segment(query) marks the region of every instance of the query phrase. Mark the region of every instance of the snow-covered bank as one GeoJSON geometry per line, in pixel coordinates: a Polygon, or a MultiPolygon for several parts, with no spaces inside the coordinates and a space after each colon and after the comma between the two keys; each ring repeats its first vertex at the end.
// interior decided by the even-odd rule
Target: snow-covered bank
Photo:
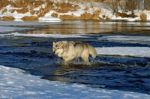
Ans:
{"type": "Polygon", "coordinates": [[[72,84],[66,84],[58,82],[44,80],[39,78],[40,77],[33,76],[22,72],[25,72],[23,71],[18,69],[7,67],[0,65],[0,79],[1,77],[0,84],[0,98],[3,99],[11,99],[9,98],[16,99],[58,99],[100,99],[149,99],[150,97],[150,95],[140,93],[121,91],[116,90],[98,89],[97,89],[84,86],[86,85],[72,84]]]}
{"type": "Polygon", "coordinates": [[[39,18],[39,22],[60,22],[62,21],[58,18],[50,17],[41,17],[43,18],[39,18]]]}
{"type": "Polygon", "coordinates": [[[17,28],[11,27],[0,27],[0,32],[6,32],[18,30],[17,28]],[[8,28],[9,28],[9,29],[8,30],[8,28]]]}
{"type": "Polygon", "coordinates": [[[103,47],[99,48],[96,48],[97,53],[100,55],[116,55],[127,56],[142,57],[150,57],[150,48],[148,47],[103,47]]]}
{"type": "Polygon", "coordinates": [[[28,28],[22,28],[10,27],[1,27],[0,25],[0,33],[9,32],[22,30],[26,29],[28,28]],[[8,30],[8,28],[9,28],[9,29],[8,30]]]}
{"type": "Polygon", "coordinates": [[[120,41],[118,42],[123,41],[124,42],[125,41],[134,42],[132,41],[137,42],[138,41],[139,42],[143,42],[141,41],[148,42],[150,41],[150,37],[148,36],[131,36],[119,35],[115,36],[117,35],[114,36],[104,36],[99,38],[99,40],[103,40],[114,41],[120,41]]]}
{"type": "MultiPolygon", "coordinates": [[[[0,6],[0,20],[7,21],[30,21],[49,22],[56,22],[64,20],[95,20],[99,21],[106,20],[116,20],[123,21],[121,20],[128,21],[141,21],[141,13],[144,13],[146,21],[149,21],[150,19],[150,11],[148,10],[142,10],[142,11],[135,9],[135,13],[134,18],[131,14],[131,11],[125,12],[123,8],[127,8],[126,7],[125,5],[121,3],[122,0],[120,0],[120,3],[118,3],[122,5],[122,9],[119,7],[120,8],[118,12],[114,13],[113,12],[114,9],[111,4],[114,3],[109,0],[103,0],[99,1],[95,0],[89,1],[80,1],[60,0],[62,1],[56,0],[57,1],[51,0],[39,0],[35,1],[21,0],[22,1],[16,0],[4,0],[0,6]]],[[[117,4],[116,2],[116,6],[118,6],[117,4]]]]}
{"type": "Polygon", "coordinates": [[[150,43],[150,36],[130,36],[120,35],[116,35],[114,36],[107,36],[99,37],[98,40],[101,40],[99,41],[104,40],[110,41],[113,42],[129,43],[132,43],[137,44],[137,43],[141,44],[145,44],[149,45],[150,43]]]}
{"type": "Polygon", "coordinates": [[[80,35],[74,34],[69,35],[65,34],[67,35],[63,34],[27,34],[19,33],[15,32],[17,33],[4,34],[0,34],[1,37],[6,36],[10,36],[23,37],[45,37],[58,38],[86,38],[86,36],[83,36],[79,34],[80,35]]]}

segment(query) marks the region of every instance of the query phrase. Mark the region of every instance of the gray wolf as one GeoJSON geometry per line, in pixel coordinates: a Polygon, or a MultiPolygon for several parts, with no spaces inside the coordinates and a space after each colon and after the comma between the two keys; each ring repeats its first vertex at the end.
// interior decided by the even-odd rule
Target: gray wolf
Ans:
{"type": "Polygon", "coordinates": [[[63,62],[67,63],[73,60],[73,59],[80,58],[87,64],[90,64],[89,59],[90,55],[91,56],[94,58],[96,57],[97,53],[95,49],[95,48],[90,45],[86,43],[81,42],[69,41],[59,41],[57,42],[53,42],[53,50],[54,54],[55,54],[59,57],[60,57],[65,61],[63,62]]]}

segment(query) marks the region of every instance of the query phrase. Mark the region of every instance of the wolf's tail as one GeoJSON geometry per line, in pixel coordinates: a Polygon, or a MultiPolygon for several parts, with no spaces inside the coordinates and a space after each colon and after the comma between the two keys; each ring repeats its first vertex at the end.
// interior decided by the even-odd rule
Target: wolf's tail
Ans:
{"type": "Polygon", "coordinates": [[[89,52],[90,55],[94,58],[96,58],[97,54],[97,53],[94,47],[90,46],[88,46],[89,52]]]}

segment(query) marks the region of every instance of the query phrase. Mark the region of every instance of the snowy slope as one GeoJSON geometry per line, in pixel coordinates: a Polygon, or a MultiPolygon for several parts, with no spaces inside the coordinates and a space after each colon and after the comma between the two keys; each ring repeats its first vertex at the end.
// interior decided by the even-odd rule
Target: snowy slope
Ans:
{"type": "Polygon", "coordinates": [[[150,48],[148,47],[102,47],[100,48],[96,48],[97,53],[100,55],[114,55],[127,56],[142,57],[150,57],[150,53],[149,55],[150,51],[150,48]]]}
{"type": "Polygon", "coordinates": [[[79,38],[85,38],[87,37],[83,35],[83,36],[79,34],[73,34],[69,35],[65,34],[67,35],[63,34],[29,34],[21,33],[15,32],[17,33],[4,34],[0,34],[0,36],[4,36],[8,35],[20,37],[45,37],[49,38],[47,37],[56,38],[76,38],[74,37],[79,38]]]}
{"type": "MultiPolygon", "coordinates": [[[[89,15],[84,15],[83,14],[88,13],[89,13],[94,16],[103,19],[109,18],[110,19],[118,19],[115,17],[113,17],[113,15],[111,7],[105,4],[96,2],[74,2],[70,1],[68,6],[72,5],[76,6],[77,4],[78,8],[77,9],[71,10],[73,8],[61,8],[62,10],[71,9],[65,12],[57,11],[59,9],[55,9],[60,7],[59,4],[64,4],[65,0],[64,2],[60,1],[56,1],[50,0],[49,1],[52,1],[53,4],[51,6],[50,3],[48,1],[48,0],[41,4],[37,7],[31,6],[29,3],[27,9],[21,7],[21,5],[18,6],[20,7],[15,6],[11,4],[12,2],[17,5],[18,4],[26,4],[27,1],[24,2],[26,3],[20,2],[22,3],[18,3],[19,0],[14,0],[16,1],[10,1],[6,6],[1,8],[0,11],[0,18],[3,17],[8,16],[12,16],[14,19],[14,21],[23,21],[22,18],[28,16],[37,16],[39,21],[46,22],[60,22],[61,20],[60,16],[63,15],[67,15],[72,16],[72,15],[76,17],[81,17],[78,19],[84,19],[88,18],[89,15]],[[94,15],[95,11],[100,11],[99,17],[94,15]],[[57,17],[52,15],[54,13],[58,14],[57,15],[57,17]],[[42,13],[42,16],[38,14],[42,13]],[[46,6],[49,5],[49,7],[46,6]],[[82,14],[83,15],[83,16],[82,18],[82,14]],[[53,8],[50,8],[51,7],[53,8]]],[[[92,17],[89,19],[93,19],[92,17]]],[[[68,3],[67,0],[66,3],[68,3]]],[[[36,3],[35,1],[34,3],[36,3]]]]}
{"type": "Polygon", "coordinates": [[[13,27],[1,27],[0,25],[0,33],[9,32],[14,31],[16,31],[28,29],[30,28],[18,28],[20,29],[13,27]],[[8,28],[9,28],[9,29],[8,30],[8,28]]]}
{"type": "MultiPolygon", "coordinates": [[[[10,16],[14,18],[14,21],[23,21],[22,18],[28,16],[34,16],[38,17],[38,21],[43,22],[59,22],[62,20],[64,20],[59,16],[67,15],[67,17],[65,19],[69,18],[69,20],[87,19],[90,20],[96,19],[101,20],[101,19],[106,20],[116,20],[135,21],[139,21],[140,19],[140,14],[143,13],[147,16],[147,20],[150,20],[150,11],[146,10],[142,11],[136,10],[135,13],[136,11],[135,15],[138,16],[134,18],[132,17],[124,17],[118,16],[115,14],[113,14],[112,8],[110,4],[109,5],[105,3],[101,2],[92,2],[82,1],[78,2],[66,0],[37,0],[30,4],[28,4],[29,3],[28,1],[24,1],[19,3],[17,2],[20,0],[13,0],[15,1],[9,0],[10,3],[9,3],[5,6],[0,7],[0,17],[10,16]],[[21,4],[26,5],[26,3],[27,3],[28,7],[26,9],[20,5],[18,6],[14,6],[15,2],[16,4],[21,4]],[[97,16],[93,14],[97,11],[100,11],[99,15],[97,16]],[[36,6],[34,4],[38,3],[39,1],[40,3],[40,5],[36,6]],[[78,6],[78,8],[76,8],[72,9],[73,6],[78,6]],[[89,18],[89,14],[94,17],[89,18]],[[67,5],[65,6],[65,4],[68,4],[69,4],[67,9],[67,5]],[[58,11],[59,9],[59,7],[62,11],[58,11]],[[61,3],[62,5],[64,4],[64,6],[61,7],[61,3]],[[84,13],[88,13],[87,15],[84,13]],[[75,18],[78,17],[80,18],[75,18]],[[26,2],[24,3],[22,2],[26,2]],[[58,9],[56,9],[57,7],[58,9]]],[[[128,12],[124,12],[124,14],[128,14],[130,11],[128,12]]],[[[8,3],[6,2],[2,1],[4,2],[2,3],[8,3]]],[[[120,12],[122,12],[121,10],[120,12]]],[[[2,19],[3,21],[3,18],[2,19]]],[[[6,19],[7,21],[7,18],[6,19]]]]}
{"type": "Polygon", "coordinates": [[[131,36],[119,35],[115,36],[117,35],[113,36],[105,36],[98,39],[101,40],[106,40],[110,41],[123,42],[135,42],[133,43],[142,42],[149,42],[150,41],[150,37],[148,36],[131,36]]]}
{"type": "Polygon", "coordinates": [[[44,80],[39,78],[40,77],[33,76],[29,74],[24,73],[24,71],[18,69],[7,67],[0,65],[0,79],[1,77],[0,84],[0,99],[41,99],[149,99],[150,97],[150,95],[132,92],[128,92],[115,90],[99,89],[92,88],[77,84],[68,84],[57,82],[44,80]]]}

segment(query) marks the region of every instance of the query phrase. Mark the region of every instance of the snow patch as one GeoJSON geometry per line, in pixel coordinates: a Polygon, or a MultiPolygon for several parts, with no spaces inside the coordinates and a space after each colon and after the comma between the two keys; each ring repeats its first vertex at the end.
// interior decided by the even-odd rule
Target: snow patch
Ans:
{"type": "MultiPolygon", "coordinates": [[[[22,30],[30,29],[32,28],[27,28],[19,27],[21,28],[11,27],[6,26],[8,27],[6,27],[0,26],[0,33],[9,32],[22,30]]],[[[0,36],[5,36],[7,34],[0,34],[0,36]]]]}
{"type": "Polygon", "coordinates": [[[133,18],[129,17],[128,18],[126,17],[124,18],[115,16],[114,14],[111,18],[112,20],[116,20],[123,21],[121,20],[132,22],[139,21],[141,19],[138,17],[133,18]]]}
{"type": "Polygon", "coordinates": [[[114,41],[123,42],[127,41],[132,42],[150,42],[150,37],[148,36],[130,36],[116,35],[118,36],[114,35],[116,36],[104,36],[97,39],[102,40],[114,41]]]}
{"type": "Polygon", "coordinates": [[[52,17],[52,15],[51,17],[52,13],[56,12],[52,10],[50,11],[44,15],[44,16],[39,18],[39,22],[60,22],[62,21],[58,18],[52,17]]]}
{"type": "Polygon", "coordinates": [[[45,37],[58,38],[87,38],[87,36],[74,34],[69,35],[65,34],[67,35],[63,34],[27,34],[21,33],[15,32],[17,33],[4,34],[0,34],[1,37],[7,36],[11,36],[22,37],[45,37]]]}
{"type": "Polygon", "coordinates": [[[55,18],[50,16],[48,17],[43,17],[39,18],[39,22],[61,22],[61,21],[59,18],[55,18]]]}
{"type": "Polygon", "coordinates": [[[96,48],[97,53],[100,55],[114,55],[127,56],[142,57],[150,57],[150,47],[102,47],[100,48],[96,48]]]}
{"type": "Polygon", "coordinates": [[[59,82],[53,81],[49,81],[42,79],[39,78],[39,77],[24,73],[24,71],[19,69],[7,67],[0,65],[0,79],[1,77],[0,84],[0,98],[3,99],[25,99],[23,98],[30,99],[42,99],[40,98],[47,99],[51,98],[54,99],[80,99],[81,97],[84,99],[149,99],[150,97],[150,95],[139,93],[122,91],[116,90],[112,90],[91,88],[84,85],[78,84],[67,84],[59,82]]]}

